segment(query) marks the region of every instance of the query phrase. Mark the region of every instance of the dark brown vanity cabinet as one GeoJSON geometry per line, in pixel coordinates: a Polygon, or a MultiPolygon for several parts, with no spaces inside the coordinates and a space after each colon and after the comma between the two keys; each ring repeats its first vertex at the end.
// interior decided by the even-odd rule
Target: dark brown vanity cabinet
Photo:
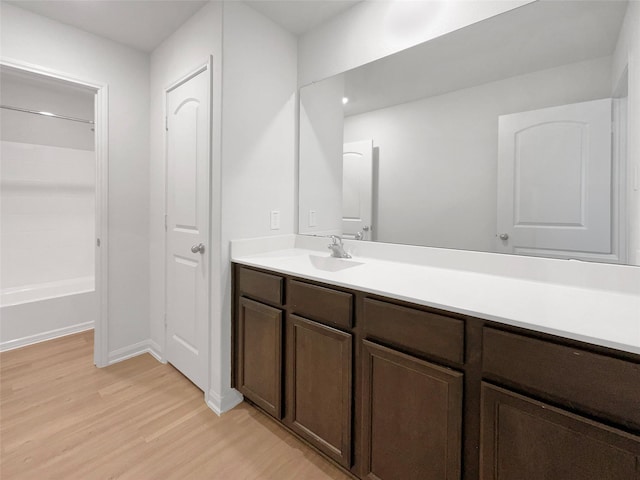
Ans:
{"type": "Polygon", "coordinates": [[[353,475],[370,480],[640,480],[640,356],[503,324],[242,266],[234,265],[234,386],[252,402],[353,475]]]}
{"type": "Polygon", "coordinates": [[[286,367],[287,405],[285,423],[294,431],[346,468],[351,467],[352,435],[352,383],[353,373],[352,356],[353,336],[351,331],[353,312],[353,294],[295,280],[289,280],[287,298],[288,313],[286,338],[287,342],[286,367]]]}
{"type": "Polygon", "coordinates": [[[458,480],[461,473],[462,374],[376,344],[363,340],[363,446],[363,476],[369,479],[392,480],[458,480]]]}
{"type": "Polygon", "coordinates": [[[278,306],[282,301],[282,290],[283,278],[247,269],[241,269],[238,273],[238,295],[236,299],[235,352],[235,386],[242,394],[271,415],[278,419],[282,418],[283,316],[283,310],[263,303],[268,301],[278,306]],[[262,300],[261,303],[249,297],[262,300]]]}
{"type": "Polygon", "coordinates": [[[249,400],[277,419],[282,420],[285,425],[345,468],[350,468],[352,455],[353,385],[353,336],[350,330],[353,316],[353,294],[302,282],[248,268],[236,266],[234,272],[235,283],[234,360],[235,387],[249,400]]]}
{"type": "Polygon", "coordinates": [[[640,477],[640,445],[638,437],[570,412],[496,386],[484,383],[482,387],[482,425],[481,478],[487,480],[636,480],[640,477]]]}
{"type": "Polygon", "coordinates": [[[483,376],[501,387],[483,381],[481,389],[481,479],[486,480],[540,480],[561,478],[565,480],[640,480],[640,437],[608,424],[612,422],[636,431],[640,430],[640,364],[578,348],[491,328],[484,327],[483,336],[483,376]]]}
{"type": "Polygon", "coordinates": [[[430,312],[365,297],[363,301],[363,326],[366,339],[362,341],[363,423],[363,458],[362,475],[369,479],[392,480],[459,480],[461,476],[463,373],[437,364],[438,358],[462,366],[464,353],[464,321],[430,312]],[[413,355],[436,359],[430,362],[413,355]]]}
{"type": "Polygon", "coordinates": [[[351,458],[352,380],[352,335],[322,324],[294,315],[290,315],[287,324],[287,411],[285,422],[293,430],[343,466],[349,469],[351,458]]]}

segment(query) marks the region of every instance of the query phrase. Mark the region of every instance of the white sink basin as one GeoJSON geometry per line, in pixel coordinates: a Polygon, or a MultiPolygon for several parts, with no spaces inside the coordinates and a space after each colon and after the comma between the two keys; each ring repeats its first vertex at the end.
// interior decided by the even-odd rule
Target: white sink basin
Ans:
{"type": "Polygon", "coordinates": [[[311,263],[314,268],[325,271],[334,272],[356,267],[364,263],[348,259],[337,258],[329,256],[325,256],[311,255],[310,253],[309,258],[311,263]]]}

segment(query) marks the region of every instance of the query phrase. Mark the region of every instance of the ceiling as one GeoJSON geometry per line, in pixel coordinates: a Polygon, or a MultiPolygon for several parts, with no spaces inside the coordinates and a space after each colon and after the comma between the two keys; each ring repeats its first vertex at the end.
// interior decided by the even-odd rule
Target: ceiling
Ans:
{"type": "Polygon", "coordinates": [[[246,3],[272,20],[290,32],[296,35],[300,35],[310,30],[331,18],[350,8],[362,0],[247,0],[246,3]]]}
{"type": "Polygon", "coordinates": [[[35,13],[89,32],[127,45],[140,50],[150,52],[206,3],[206,0],[176,0],[162,1],[154,0],[132,1],[108,0],[5,0],[3,1],[35,13]]]}
{"type": "MultiPolygon", "coordinates": [[[[83,30],[127,45],[142,51],[150,52],[175,31],[190,17],[206,4],[208,0],[2,0],[2,1],[83,30]]],[[[309,30],[358,3],[361,0],[251,0],[246,3],[295,35],[299,35],[309,30]]]]}

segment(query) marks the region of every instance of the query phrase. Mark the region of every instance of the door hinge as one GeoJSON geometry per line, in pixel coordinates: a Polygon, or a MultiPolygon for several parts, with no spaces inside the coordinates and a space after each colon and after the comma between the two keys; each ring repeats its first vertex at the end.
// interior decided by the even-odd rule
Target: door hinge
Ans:
{"type": "Polygon", "coordinates": [[[101,246],[101,243],[100,238],[97,238],[96,241],[96,246],[99,247],[101,246]]]}
{"type": "Polygon", "coordinates": [[[168,118],[169,117],[165,116],[165,130],[168,131],[168,118]]]}
{"type": "Polygon", "coordinates": [[[166,329],[167,325],[167,315],[165,311],[164,316],[164,326],[166,329]]]}
{"type": "Polygon", "coordinates": [[[164,226],[166,232],[168,228],[168,216],[166,213],[164,216],[164,226]]]}

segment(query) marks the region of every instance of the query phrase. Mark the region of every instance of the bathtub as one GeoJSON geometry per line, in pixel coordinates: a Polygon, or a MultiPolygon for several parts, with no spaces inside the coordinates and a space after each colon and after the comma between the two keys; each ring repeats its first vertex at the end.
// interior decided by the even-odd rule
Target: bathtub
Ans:
{"type": "Polygon", "coordinates": [[[78,278],[0,289],[0,351],[10,350],[34,343],[93,328],[97,310],[96,305],[95,282],[93,277],[78,278]]]}

